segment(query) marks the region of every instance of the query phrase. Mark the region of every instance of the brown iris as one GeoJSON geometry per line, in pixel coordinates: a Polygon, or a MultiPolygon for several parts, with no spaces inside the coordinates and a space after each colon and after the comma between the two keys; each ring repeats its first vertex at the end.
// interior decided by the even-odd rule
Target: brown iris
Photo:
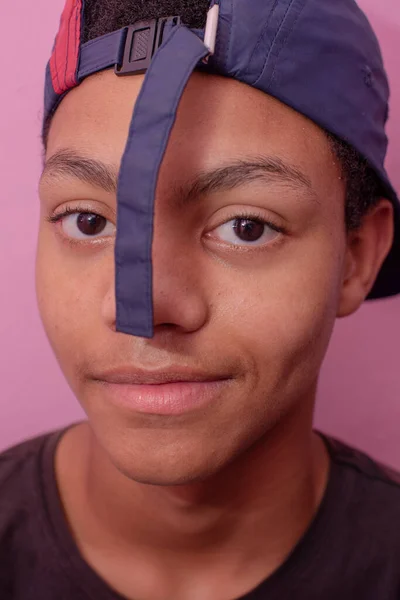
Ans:
{"type": "Polygon", "coordinates": [[[233,228],[237,236],[243,241],[250,242],[254,242],[259,240],[262,236],[265,230],[265,224],[260,221],[255,220],[251,219],[240,218],[235,220],[233,224],[233,228]]]}
{"type": "Polygon", "coordinates": [[[107,224],[107,220],[103,217],[99,215],[91,213],[79,213],[77,220],[77,225],[81,233],[88,236],[92,236],[97,235],[103,232],[107,224]]]}

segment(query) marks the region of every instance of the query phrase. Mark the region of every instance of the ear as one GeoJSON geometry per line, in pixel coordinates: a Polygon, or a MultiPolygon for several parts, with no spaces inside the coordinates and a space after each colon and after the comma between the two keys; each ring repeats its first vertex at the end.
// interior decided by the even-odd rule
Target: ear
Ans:
{"type": "Polygon", "coordinates": [[[337,317],[345,317],[355,312],[360,306],[368,295],[372,288],[378,273],[393,243],[394,229],[393,206],[389,200],[381,199],[363,218],[362,224],[359,229],[349,232],[348,236],[342,284],[337,317]]]}

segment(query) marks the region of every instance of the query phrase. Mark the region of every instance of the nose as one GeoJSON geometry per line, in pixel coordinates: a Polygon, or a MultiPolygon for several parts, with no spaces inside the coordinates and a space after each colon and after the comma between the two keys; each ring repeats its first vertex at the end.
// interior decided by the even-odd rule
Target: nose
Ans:
{"type": "MultiPolygon", "coordinates": [[[[184,332],[193,332],[198,330],[207,322],[209,314],[205,276],[201,264],[201,257],[186,246],[164,234],[160,235],[155,231],[152,253],[153,280],[153,321],[155,333],[163,329],[174,329],[184,332]]],[[[108,285],[103,296],[102,311],[102,316],[108,327],[114,331],[116,330],[115,266],[111,264],[107,274],[108,285]]]]}
{"type": "Polygon", "coordinates": [[[199,330],[207,321],[209,312],[205,285],[204,268],[201,251],[189,240],[181,241],[176,231],[170,235],[160,227],[155,230],[153,245],[153,315],[155,332],[163,328],[174,328],[182,332],[193,332],[199,330]]]}

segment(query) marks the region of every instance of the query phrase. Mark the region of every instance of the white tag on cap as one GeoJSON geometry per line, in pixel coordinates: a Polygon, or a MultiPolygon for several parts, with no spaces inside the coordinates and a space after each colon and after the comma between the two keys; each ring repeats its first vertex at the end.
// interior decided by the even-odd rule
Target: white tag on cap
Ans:
{"type": "Polygon", "coordinates": [[[204,41],[205,46],[209,49],[210,55],[213,55],[215,51],[217,33],[219,16],[219,4],[215,4],[208,12],[205,30],[204,41]]]}

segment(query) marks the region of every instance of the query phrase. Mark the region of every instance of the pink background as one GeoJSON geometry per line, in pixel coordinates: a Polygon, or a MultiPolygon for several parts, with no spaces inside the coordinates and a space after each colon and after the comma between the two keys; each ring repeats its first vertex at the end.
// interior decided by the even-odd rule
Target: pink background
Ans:
{"type": "MultiPolygon", "coordinates": [[[[2,225],[0,239],[0,272],[3,292],[0,298],[0,449],[24,438],[81,419],[83,414],[62,376],[44,335],[37,311],[34,287],[34,260],[38,214],[37,185],[41,164],[40,131],[44,67],[49,55],[64,0],[11,0],[0,2],[0,71],[2,75],[0,98],[0,149],[2,225]]],[[[400,469],[400,354],[399,350],[400,326],[400,298],[364,306],[358,314],[338,323],[322,375],[316,414],[316,426],[349,442],[381,460],[400,469]]],[[[381,40],[385,60],[392,84],[392,106],[389,132],[391,143],[388,166],[396,186],[400,190],[400,48],[400,5],[398,0],[362,0],[361,4],[370,17],[381,40]]]]}

